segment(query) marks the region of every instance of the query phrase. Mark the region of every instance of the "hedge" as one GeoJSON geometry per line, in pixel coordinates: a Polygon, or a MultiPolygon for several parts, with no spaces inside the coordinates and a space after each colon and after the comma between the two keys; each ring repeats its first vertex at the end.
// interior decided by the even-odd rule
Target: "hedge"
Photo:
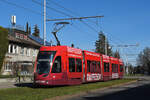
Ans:
{"type": "Polygon", "coordinates": [[[8,30],[0,26],[0,71],[1,73],[2,66],[5,56],[6,53],[8,49],[8,30]]]}

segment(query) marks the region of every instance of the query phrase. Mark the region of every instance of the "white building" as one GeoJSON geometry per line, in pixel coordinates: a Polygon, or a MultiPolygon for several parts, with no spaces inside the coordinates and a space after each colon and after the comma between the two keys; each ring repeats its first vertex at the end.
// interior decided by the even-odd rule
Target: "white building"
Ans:
{"type": "Polygon", "coordinates": [[[18,68],[25,74],[32,74],[34,66],[33,68],[33,66],[37,56],[39,49],[41,45],[42,44],[40,44],[28,37],[24,31],[18,30],[16,30],[12,33],[14,34],[9,34],[8,37],[9,42],[8,51],[6,55],[5,56],[4,63],[3,61],[2,74],[5,75],[9,75],[14,74],[16,69],[18,68]]]}

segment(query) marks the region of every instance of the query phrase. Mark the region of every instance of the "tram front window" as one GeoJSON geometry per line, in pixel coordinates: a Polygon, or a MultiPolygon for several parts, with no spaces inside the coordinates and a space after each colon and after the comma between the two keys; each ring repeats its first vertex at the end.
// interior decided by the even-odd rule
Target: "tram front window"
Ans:
{"type": "Polygon", "coordinates": [[[48,74],[50,70],[51,65],[54,57],[56,53],[55,51],[40,51],[37,58],[37,73],[40,74],[48,74]]]}

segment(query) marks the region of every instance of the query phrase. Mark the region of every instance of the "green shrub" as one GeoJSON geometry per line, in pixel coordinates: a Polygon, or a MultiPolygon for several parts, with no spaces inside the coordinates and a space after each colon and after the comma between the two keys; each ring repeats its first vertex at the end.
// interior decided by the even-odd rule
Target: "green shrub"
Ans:
{"type": "Polygon", "coordinates": [[[0,26],[0,71],[1,73],[2,66],[5,56],[6,53],[8,49],[8,30],[0,26]]]}
{"type": "Polygon", "coordinates": [[[0,75],[0,79],[3,78],[15,78],[15,76],[11,75],[0,75]]]}

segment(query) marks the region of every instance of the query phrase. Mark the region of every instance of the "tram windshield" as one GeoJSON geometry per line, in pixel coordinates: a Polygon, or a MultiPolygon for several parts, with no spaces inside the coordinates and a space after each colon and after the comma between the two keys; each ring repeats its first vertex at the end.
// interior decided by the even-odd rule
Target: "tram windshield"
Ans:
{"type": "Polygon", "coordinates": [[[53,59],[56,53],[56,51],[40,51],[37,58],[37,73],[40,74],[48,74],[50,70],[50,68],[52,64],[53,59]]]}

